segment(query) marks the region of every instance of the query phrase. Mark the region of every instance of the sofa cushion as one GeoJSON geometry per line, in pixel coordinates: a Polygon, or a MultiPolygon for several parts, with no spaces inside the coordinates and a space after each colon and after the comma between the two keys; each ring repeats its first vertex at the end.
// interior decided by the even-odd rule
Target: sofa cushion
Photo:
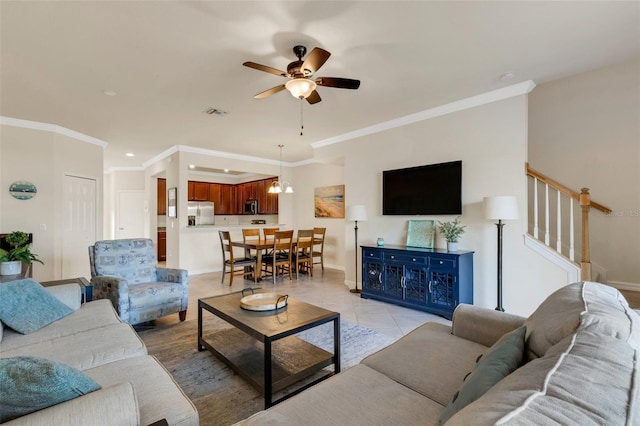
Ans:
{"type": "Polygon", "coordinates": [[[81,308],[72,314],[52,323],[45,327],[37,331],[27,335],[22,335],[9,329],[5,330],[1,348],[2,352],[8,351],[20,347],[78,333],[113,324],[122,324],[109,300],[99,300],[83,304],[81,308]]]}
{"type": "Polygon", "coordinates": [[[0,358],[4,358],[23,355],[32,355],[62,362],[80,370],[85,370],[118,360],[147,354],[147,348],[129,324],[119,323],[106,326],[51,339],[12,349],[0,351],[0,358]]]}
{"type": "Polygon", "coordinates": [[[4,422],[24,415],[77,397],[91,392],[100,389],[100,385],[83,373],[65,364],[36,357],[15,357],[13,358],[0,359],[0,388],[3,394],[0,406],[0,422],[4,422]]]}
{"type": "Polygon", "coordinates": [[[478,356],[486,352],[487,347],[451,334],[451,328],[442,324],[434,323],[426,323],[400,339],[393,344],[363,359],[362,363],[374,369],[405,386],[443,405],[448,404],[463,381],[464,376],[475,367],[478,356]]]}
{"type": "Polygon", "coordinates": [[[544,356],[548,349],[576,331],[579,325],[583,323],[607,335],[615,335],[619,338],[630,339],[629,317],[628,313],[630,309],[625,299],[615,288],[592,282],[578,282],[564,287],[551,294],[535,311],[525,322],[527,330],[526,338],[527,356],[529,360],[544,356]]]}
{"type": "Polygon", "coordinates": [[[580,330],[556,345],[543,357],[532,361],[523,366],[497,384],[482,397],[460,411],[448,421],[446,425],[491,424],[509,424],[519,425],[544,424],[609,425],[636,424],[640,423],[640,395],[638,387],[640,382],[637,360],[640,355],[637,350],[623,340],[587,330],[580,330]]]}
{"type": "Polygon", "coordinates": [[[457,412],[480,397],[501,380],[521,366],[523,360],[524,348],[525,327],[522,326],[506,334],[495,343],[480,359],[476,367],[465,380],[451,402],[443,411],[440,418],[440,424],[444,423],[457,412]]]}
{"type": "Polygon", "coordinates": [[[0,285],[0,320],[8,326],[22,334],[29,334],[59,319],[71,314],[73,310],[49,293],[43,286],[31,279],[24,279],[10,282],[0,285]]]}
{"type": "Polygon", "coordinates": [[[186,396],[168,371],[153,357],[148,355],[129,358],[113,362],[86,371],[84,372],[105,388],[123,382],[130,382],[136,395],[140,412],[140,425],[148,425],[164,418],[171,425],[190,426],[188,425],[198,426],[199,422],[198,412],[192,402],[186,396]]]}
{"type": "Polygon", "coordinates": [[[260,412],[237,424],[240,425],[303,425],[307,426],[344,425],[354,426],[387,425],[427,425],[436,423],[443,406],[403,386],[365,365],[359,364],[314,386],[310,389],[272,407],[267,411],[260,412]]]}

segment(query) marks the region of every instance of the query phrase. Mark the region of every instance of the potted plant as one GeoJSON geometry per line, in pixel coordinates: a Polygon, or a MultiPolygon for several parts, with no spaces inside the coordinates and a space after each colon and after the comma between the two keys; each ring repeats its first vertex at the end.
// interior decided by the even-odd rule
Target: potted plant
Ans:
{"type": "Polygon", "coordinates": [[[464,230],[465,226],[460,224],[460,217],[456,217],[453,221],[442,222],[438,221],[438,229],[444,236],[447,242],[447,247],[448,251],[454,252],[458,250],[458,242],[461,236],[465,232],[464,230]]]}
{"type": "Polygon", "coordinates": [[[31,252],[27,234],[20,231],[15,231],[3,238],[11,248],[7,250],[0,248],[0,275],[16,275],[21,273],[22,269],[22,263],[30,265],[34,262],[44,263],[37,257],[37,255],[31,252]]]}

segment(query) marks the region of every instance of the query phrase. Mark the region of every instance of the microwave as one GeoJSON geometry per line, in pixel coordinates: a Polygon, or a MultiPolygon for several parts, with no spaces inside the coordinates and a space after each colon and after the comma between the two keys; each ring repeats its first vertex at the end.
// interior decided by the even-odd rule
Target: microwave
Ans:
{"type": "Polygon", "coordinates": [[[246,213],[257,214],[258,212],[258,201],[256,200],[247,200],[246,202],[245,200],[244,211],[246,213]]]}

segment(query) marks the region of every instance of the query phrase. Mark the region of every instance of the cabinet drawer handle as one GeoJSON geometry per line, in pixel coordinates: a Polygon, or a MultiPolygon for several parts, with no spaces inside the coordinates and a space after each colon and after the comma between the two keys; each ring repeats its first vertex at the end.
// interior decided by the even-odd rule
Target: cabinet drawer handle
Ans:
{"type": "Polygon", "coordinates": [[[373,253],[370,253],[369,256],[372,257],[373,255],[373,253]]]}
{"type": "Polygon", "coordinates": [[[439,264],[442,265],[443,263],[443,261],[439,261],[439,264]]]}
{"type": "Polygon", "coordinates": [[[414,262],[417,260],[414,258],[411,260],[414,262]]]}
{"type": "Polygon", "coordinates": [[[391,258],[392,259],[394,259],[396,257],[392,255],[391,258]]]}

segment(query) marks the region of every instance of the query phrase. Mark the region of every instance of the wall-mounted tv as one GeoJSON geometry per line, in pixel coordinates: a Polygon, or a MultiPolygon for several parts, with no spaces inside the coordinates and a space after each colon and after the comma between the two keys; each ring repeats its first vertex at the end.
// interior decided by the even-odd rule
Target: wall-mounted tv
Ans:
{"type": "Polygon", "coordinates": [[[439,215],[462,214],[461,186],[462,182],[462,161],[448,162],[401,169],[383,171],[382,180],[382,204],[383,215],[439,215]]]}

